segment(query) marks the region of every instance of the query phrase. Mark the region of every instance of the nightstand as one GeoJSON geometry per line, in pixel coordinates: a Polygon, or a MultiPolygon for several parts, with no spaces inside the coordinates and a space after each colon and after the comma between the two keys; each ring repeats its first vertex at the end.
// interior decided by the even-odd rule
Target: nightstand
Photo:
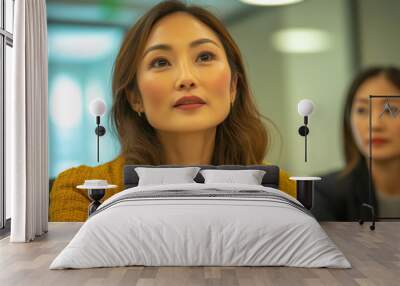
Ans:
{"type": "Polygon", "coordinates": [[[309,210],[311,209],[313,205],[314,182],[322,179],[319,177],[290,177],[290,180],[292,180],[296,181],[296,196],[298,201],[299,201],[309,210]]]}
{"type": "Polygon", "coordinates": [[[85,180],[85,184],[77,186],[78,189],[85,189],[88,191],[88,195],[89,197],[92,201],[89,206],[88,209],[88,216],[90,216],[101,204],[100,200],[103,198],[107,189],[115,188],[118,186],[116,185],[112,185],[108,184],[106,180],[85,180]]]}

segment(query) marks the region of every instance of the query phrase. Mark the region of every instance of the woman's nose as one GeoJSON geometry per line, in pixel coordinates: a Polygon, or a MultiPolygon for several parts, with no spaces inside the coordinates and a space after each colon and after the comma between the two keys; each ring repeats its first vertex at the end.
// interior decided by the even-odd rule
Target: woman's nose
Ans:
{"type": "Polygon", "coordinates": [[[179,84],[178,85],[179,89],[189,89],[195,86],[195,84],[193,80],[189,79],[181,79],[183,80],[179,80],[179,84]]]}
{"type": "Polygon", "coordinates": [[[180,89],[188,89],[192,88],[196,86],[196,82],[195,78],[193,74],[192,67],[190,67],[190,63],[182,63],[179,67],[178,77],[177,82],[177,88],[180,89]]]}
{"type": "Polygon", "coordinates": [[[377,107],[376,107],[372,109],[371,116],[371,128],[374,130],[381,129],[384,125],[384,121],[383,123],[384,118],[380,115],[382,115],[382,111],[377,107]]]}

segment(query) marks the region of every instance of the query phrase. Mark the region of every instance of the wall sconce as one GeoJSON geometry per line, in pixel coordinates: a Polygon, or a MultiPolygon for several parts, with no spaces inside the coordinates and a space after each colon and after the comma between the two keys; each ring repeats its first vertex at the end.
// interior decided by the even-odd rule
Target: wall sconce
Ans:
{"type": "Polygon", "coordinates": [[[313,112],[314,106],[313,102],[312,101],[307,99],[302,99],[298,104],[298,113],[302,116],[304,117],[304,125],[300,127],[298,131],[301,136],[305,137],[305,162],[307,162],[307,136],[309,133],[309,128],[307,127],[308,121],[308,116],[313,112]]]}
{"type": "Polygon", "coordinates": [[[97,126],[95,130],[95,134],[97,135],[97,160],[99,163],[99,137],[105,135],[106,131],[105,127],[100,125],[100,117],[104,115],[106,110],[106,105],[105,103],[102,99],[98,98],[91,101],[89,106],[89,110],[92,115],[96,117],[96,122],[97,126]]]}

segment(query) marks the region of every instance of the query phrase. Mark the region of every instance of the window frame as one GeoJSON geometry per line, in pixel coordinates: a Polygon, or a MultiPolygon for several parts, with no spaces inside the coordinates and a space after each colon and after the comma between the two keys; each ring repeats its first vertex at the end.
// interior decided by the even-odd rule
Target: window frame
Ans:
{"type": "MultiPolygon", "coordinates": [[[[7,57],[6,53],[7,47],[13,48],[13,33],[7,32],[6,24],[7,18],[5,17],[10,17],[10,15],[6,15],[6,1],[11,1],[13,6],[12,10],[14,14],[15,0],[0,0],[0,11],[1,15],[0,28],[0,56],[1,62],[0,71],[0,116],[1,120],[0,129],[0,237],[8,234],[10,230],[10,219],[6,219],[6,209],[5,168],[5,130],[6,126],[5,121],[5,106],[6,80],[6,61],[7,57]]],[[[12,18],[15,15],[11,15],[12,18]]],[[[14,30],[14,27],[11,28],[14,30]]]]}

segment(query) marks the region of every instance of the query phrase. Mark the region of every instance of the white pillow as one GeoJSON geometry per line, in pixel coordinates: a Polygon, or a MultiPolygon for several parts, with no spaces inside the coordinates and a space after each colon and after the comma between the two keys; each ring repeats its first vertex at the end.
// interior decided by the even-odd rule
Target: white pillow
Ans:
{"type": "Polygon", "coordinates": [[[163,168],[155,167],[151,168],[147,167],[136,167],[135,170],[138,175],[139,179],[138,186],[151,185],[173,184],[190,183],[196,183],[194,179],[201,168],[199,167],[177,167],[163,168]]]}
{"type": "Polygon", "coordinates": [[[210,169],[205,169],[200,171],[205,180],[204,184],[205,183],[231,183],[244,184],[257,185],[261,185],[263,177],[266,172],[262,170],[256,170],[252,169],[246,170],[232,170],[210,169]]]}

